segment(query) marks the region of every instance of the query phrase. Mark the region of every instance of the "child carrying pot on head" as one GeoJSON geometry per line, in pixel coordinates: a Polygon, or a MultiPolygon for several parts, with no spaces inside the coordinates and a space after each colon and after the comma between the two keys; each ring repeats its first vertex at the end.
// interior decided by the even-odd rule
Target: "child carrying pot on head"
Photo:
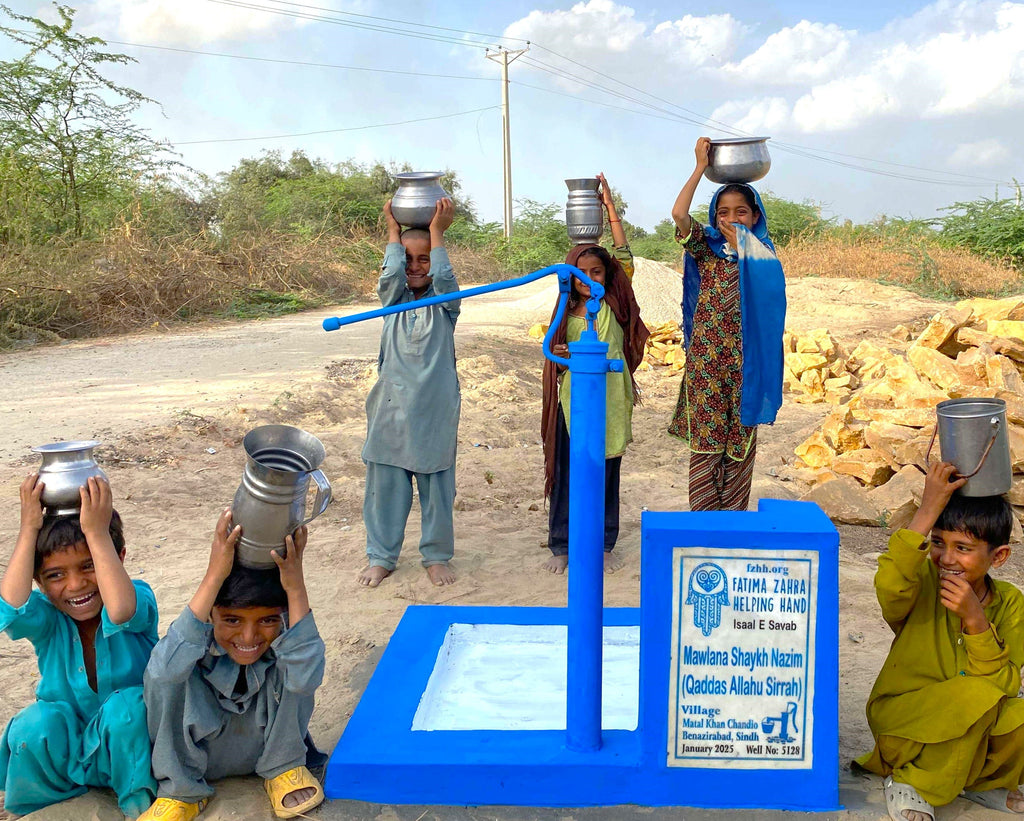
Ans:
{"type": "Polygon", "coordinates": [[[967,497],[955,492],[968,480],[957,477],[952,463],[934,463],[926,476],[921,505],[907,529],[896,530],[879,562],[874,584],[883,617],[896,635],[865,708],[876,747],[855,763],[883,777],[889,817],[895,821],[934,821],[934,806],[946,805],[960,795],[985,806],[1006,812],[1024,813],[1024,699],[1017,698],[1024,659],[1024,595],[1009,582],[993,580],[988,572],[1007,563],[1013,513],[1009,503],[1003,496],[967,497]]]}
{"type": "MultiPolygon", "coordinates": [[[[359,584],[375,588],[395,569],[404,540],[405,530],[411,507],[415,480],[421,506],[420,560],[432,584],[442,586],[456,581],[449,564],[454,552],[455,463],[461,400],[455,357],[454,329],[461,308],[459,299],[385,316],[381,338],[377,381],[366,400],[367,436],[361,456],[367,468],[363,512],[368,563],[358,577],[359,584]]],[[[446,250],[444,234],[454,220],[454,204],[446,197],[439,200],[428,229],[411,228],[402,231],[388,203],[383,207],[389,235],[377,291],[384,307],[457,291],[459,286],[446,250]]]]}
{"type": "MultiPolygon", "coordinates": [[[[627,368],[621,373],[607,373],[606,411],[604,556],[606,572],[611,572],[622,565],[612,554],[619,533],[619,490],[621,459],[632,438],[632,409],[641,400],[633,375],[642,360],[649,332],[640,316],[640,309],[632,289],[633,259],[605,177],[600,174],[601,195],[611,229],[614,255],[595,243],[575,245],[564,261],[578,268],[592,280],[604,286],[605,292],[595,324],[598,337],[609,345],[607,358],[624,360],[627,368]]],[[[568,371],[550,360],[545,360],[543,372],[542,417],[541,430],[545,461],[545,496],[549,498],[548,546],[552,554],[544,567],[552,573],[563,574],[568,564],[569,522],[569,431],[571,386],[568,371]]],[[[586,327],[586,303],[590,295],[590,287],[574,276],[565,314],[552,339],[552,353],[562,357],[569,357],[568,343],[578,341],[586,327]]]]}
{"type": "Polygon", "coordinates": [[[302,568],[308,530],[303,526],[286,538],[285,556],[272,552],[277,569],[259,570],[235,565],[234,558],[241,527],[232,528],[230,508],[218,519],[207,572],[190,602],[157,645],[145,673],[145,697],[158,799],[138,821],[189,821],[202,813],[214,792],[208,781],[230,776],[257,773],[262,779],[276,817],[295,818],[323,802],[324,790],[306,766],[322,763],[307,734],[314,705],[314,695],[323,678],[326,652],[310,609],[302,568]]]}
{"type": "Polygon", "coordinates": [[[80,490],[81,510],[77,515],[61,516],[45,515],[41,500],[44,484],[34,472],[20,484],[21,522],[17,541],[0,584],[0,628],[12,639],[28,639],[35,650],[40,674],[35,703],[20,711],[7,725],[0,746],[0,789],[4,790],[4,809],[22,815],[86,792],[89,786],[112,788],[124,815],[134,819],[153,801],[156,785],[150,772],[150,752],[142,690],[143,672],[157,639],[157,605],[151,588],[144,582],[131,580],[124,568],[125,546],[121,518],[113,508],[111,488],[105,479],[91,477],[80,490]]]}
{"type": "Polygon", "coordinates": [[[770,239],[764,209],[757,191],[747,184],[731,184],[720,187],[711,198],[707,227],[692,219],[689,213],[695,191],[709,163],[710,138],[701,137],[695,145],[696,165],[672,207],[677,239],[685,248],[684,287],[682,309],[686,357],[677,408],[668,430],[688,443],[690,449],[688,491],[690,510],[746,510],[749,502],[756,448],[757,425],[773,423],[782,402],[783,360],[782,340],[786,307],[784,275],[770,239]]]}

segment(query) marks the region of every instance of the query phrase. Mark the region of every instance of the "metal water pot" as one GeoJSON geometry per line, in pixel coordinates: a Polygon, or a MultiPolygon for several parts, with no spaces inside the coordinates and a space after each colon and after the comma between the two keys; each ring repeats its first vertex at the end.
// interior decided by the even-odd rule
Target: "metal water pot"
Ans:
{"type": "Polygon", "coordinates": [[[597,243],[603,233],[604,213],[601,200],[598,194],[600,181],[595,177],[564,180],[569,192],[566,208],[566,225],[569,238],[575,244],[597,243]]]}
{"type": "Polygon", "coordinates": [[[709,149],[709,164],[703,174],[709,181],[721,184],[754,182],[765,177],[771,166],[771,162],[766,143],[769,137],[753,137],[749,138],[739,138],[712,140],[709,149]]]}
{"type": "Polygon", "coordinates": [[[264,569],[276,566],[270,551],[275,549],[284,556],[285,537],[323,513],[331,500],[332,493],[330,483],[318,468],[325,456],[324,446],[317,438],[299,428],[283,425],[265,425],[252,430],[242,439],[247,458],[241,483],[235,494],[232,509],[233,522],[243,528],[236,549],[237,560],[246,567],[264,569]],[[306,517],[307,495],[310,479],[315,482],[317,489],[312,515],[306,517]]]}
{"type": "Polygon", "coordinates": [[[444,172],[407,172],[394,175],[400,184],[391,201],[392,214],[401,226],[427,229],[435,213],[437,201],[449,196],[439,182],[444,172]]]}
{"type": "Polygon", "coordinates": [[[95,460],[92,452],[101,443],[94,440],[59,442],[33,447],[32,451],[41,454],[42,461],[39,471],[39,480],[45,484],[41,499],[48,515],[75,515],[79,513],[81,505],[80,489],[90,477],[107,478],[95,460]]]}
{"type": "Polygon", "coordinates": [[[937,422],[928,451],[929,456],[937,432],[942,459],[955,465],[959,476],[968,477],[968,481],[960,488],[959,493],[969,497],[978,497],[1002,495],[1010,490],[1012,479],[1012,468],[1006,418],[1006,404],[1004,400],[992,398],[959,398],[941,402],[936,406],[937,422]]]}

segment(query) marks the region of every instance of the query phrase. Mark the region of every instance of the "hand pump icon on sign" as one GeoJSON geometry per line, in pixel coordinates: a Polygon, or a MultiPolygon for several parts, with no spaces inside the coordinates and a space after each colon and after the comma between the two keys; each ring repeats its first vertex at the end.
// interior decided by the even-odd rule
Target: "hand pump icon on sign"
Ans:
{"type": "Polygon", "coordinates": [[[766,734],[771,733],[777,725],[779,729],[777,735],[765,739],[771,743],[792,743],[796,738],[789,735],[789,725],[791,720],[794,731],[799,729],[796,722],[797,703],[790,701],[782,715],[762,718],[762,731],[766,734]]]}

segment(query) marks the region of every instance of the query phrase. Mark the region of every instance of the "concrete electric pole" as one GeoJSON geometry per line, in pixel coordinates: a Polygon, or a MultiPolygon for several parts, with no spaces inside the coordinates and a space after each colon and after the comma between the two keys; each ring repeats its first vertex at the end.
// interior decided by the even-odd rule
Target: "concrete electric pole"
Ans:
{"type": "Polygon", "coordinates": [[[529,50],[529,43],[526,48],[514,51],[501,48],[496,52],[487,52],[486,57],[501,65],[502,71],[502,109],[503,131],[503,169],[504,191],[504,236],[507,240],[511,235],[512,221],[512,190],[510,144],[509,86],[508,71],[508,65],[529,50]]]}

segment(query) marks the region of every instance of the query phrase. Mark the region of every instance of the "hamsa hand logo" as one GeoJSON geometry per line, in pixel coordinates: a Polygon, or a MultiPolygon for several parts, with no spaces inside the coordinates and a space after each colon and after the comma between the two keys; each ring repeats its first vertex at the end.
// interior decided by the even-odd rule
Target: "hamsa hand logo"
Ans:
{"type": "Polygon", "coordinates": [[[693,606],[693,623],[707,638],[721,623],[721,606],[729,604],[727,578],[723,568],[708,561],[697,566],[690,574],[686,601],[685,604],[693,606]]]}

